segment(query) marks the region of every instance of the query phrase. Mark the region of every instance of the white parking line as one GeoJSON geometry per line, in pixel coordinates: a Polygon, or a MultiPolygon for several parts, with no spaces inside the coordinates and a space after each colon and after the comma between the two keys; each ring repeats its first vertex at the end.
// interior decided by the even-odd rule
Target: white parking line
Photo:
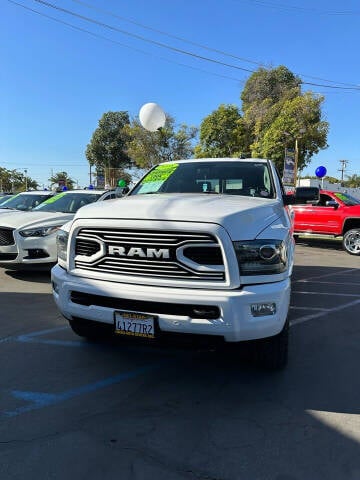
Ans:
{"type": "Polygon", "coordinates": [[[347,270],[338,271],[330,273],[317,276],[309,277],[305,279],[294,280],[293,283],[297,283],[306,282],[312,280],[320,279],[321,278],[325,278],[333,276],[337,276],[350,273],[356,271],[360,272],[359,271],[359,269],[345,269],[347,270]]]}
{"type": "Polygon", "coordinates": [[[329,311],[329,309],[328,308],[312,307],[306,307],[290,306],[290,309],[297,310],[315,311],[329,311]]]}
{"type": "Polygon", "coordinates": [[[351,297],[360,298],[360,294],[356,294],[338,293],[321,292],[307,291],[301,291],[293,290],[292,293],[304,294],[313,295],[339,296],[342,297],[351,297]]]}
{"type": "MultiPolygon", "coordinates": [[[[360,282],[339,282],[335,281],[331,282],[323,281],[316,281],[316,284],[321,284],[338,285],[353,286],[360,285],[360,282]]],[[[295,283],[311,283],[311,281],[307,280],[300,280],[295,283]]]]}
{"type": "Polygon", "coordinates": [[[345,309],[356,305],[360,305],[360,299],[358,299],[343,305],[328,309],[328,310],[304,316],[294,320],[290,322],[291,326],[292,326],[306,322],[313,319],[322,317],[345,309]]]}

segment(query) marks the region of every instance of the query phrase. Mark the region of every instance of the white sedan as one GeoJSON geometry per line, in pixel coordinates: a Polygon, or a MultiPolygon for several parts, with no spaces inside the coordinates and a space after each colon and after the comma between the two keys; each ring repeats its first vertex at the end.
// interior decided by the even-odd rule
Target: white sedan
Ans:
{"type": "Polygon", "coordinates": [[[63,192],[46,200],[30,212],[12,211],[6,214],[0,214],[0,266],[9,269],[38,269],[42,267],[48,268],[57,262],[56,232],[60,227],[72,219],[79,208],[96,201],[108,200],[116,197],[114,191],[98,190],[75,190],[63,192]]]}

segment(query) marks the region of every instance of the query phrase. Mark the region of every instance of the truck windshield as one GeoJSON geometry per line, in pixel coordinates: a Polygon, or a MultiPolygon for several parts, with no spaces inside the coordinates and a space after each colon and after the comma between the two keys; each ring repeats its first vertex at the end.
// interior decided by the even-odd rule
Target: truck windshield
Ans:
{"type": "Polygon", "coordinates": [[[189,193],[212,194],[243,195],[255,197],[274,198],[274,191],[272,179],[268,164],[264,162],[230,161],[214,162],[197,162],[160,164],[149,172],[132,191],[131,195],[163,193],[189,193]]]}
{"type": "Polygon", "coordinates": [[[360,205],[360,200],[350,195],[345,193],[341,193],[337,192],[338,193],[334,193],[335,197],[339,199],[347,206],[351,206],[360,205]]]}

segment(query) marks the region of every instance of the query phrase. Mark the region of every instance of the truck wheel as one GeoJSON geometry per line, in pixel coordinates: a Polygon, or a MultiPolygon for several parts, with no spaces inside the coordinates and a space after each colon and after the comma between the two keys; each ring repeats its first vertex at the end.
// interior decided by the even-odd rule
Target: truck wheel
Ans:
{"type": "Polygon", "coordinates": [[[262,367],[268,370],[281,370],[287,365],[288,357],[289,326],[289,321],[287,320],[281,332],[277,335],[256,341],[255,349],[257,363],[262,367]]]}
{"type": "Polygon", "coordinates": [[[346,231],[343,236],[343,239],[342,244],[344,249],[348,253],[352,255],[356,255],[359,256],[360,254],[360,229],[353,229],[346,231]]]}
{"type": "Polygon", "coordinates": [[[93,341],[103,339],[106,335],[106,329],[100,325],[99,325],[94,322],[84,320],[77,319],[73,320],[68,320],[71,328],[75,334],[93,341]]]}

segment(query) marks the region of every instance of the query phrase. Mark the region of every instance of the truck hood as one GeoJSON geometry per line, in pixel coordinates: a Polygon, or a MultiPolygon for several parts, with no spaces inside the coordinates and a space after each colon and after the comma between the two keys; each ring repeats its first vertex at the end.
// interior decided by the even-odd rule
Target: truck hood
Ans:
{"type": "Polygon", "coordinates": [[[74,217],[74,213],[50,212],[33,211],[27,212],[14,212],[16,213],[10,211],[10,213],[1,215],[0,218],[0,227],[4,227],[17,229],[21,228],[21,229],[25,228],[56,225],[63,225],[74,217]]]}
{"type": "Polygon", "coordinates": [[[140,195],[124,197],[114,201],[110,205],[105,202],[89,205],[81,208],[76,215],[75,219],[86,218],[148,220],[214,223],[223,226],[228,232],[232,239],[249,239],[254,238],[263,230],[277,219],[284,215],[284,209],[282,204],[279,200],[217,194],[152,194],[150,195],[140,195]]]}

